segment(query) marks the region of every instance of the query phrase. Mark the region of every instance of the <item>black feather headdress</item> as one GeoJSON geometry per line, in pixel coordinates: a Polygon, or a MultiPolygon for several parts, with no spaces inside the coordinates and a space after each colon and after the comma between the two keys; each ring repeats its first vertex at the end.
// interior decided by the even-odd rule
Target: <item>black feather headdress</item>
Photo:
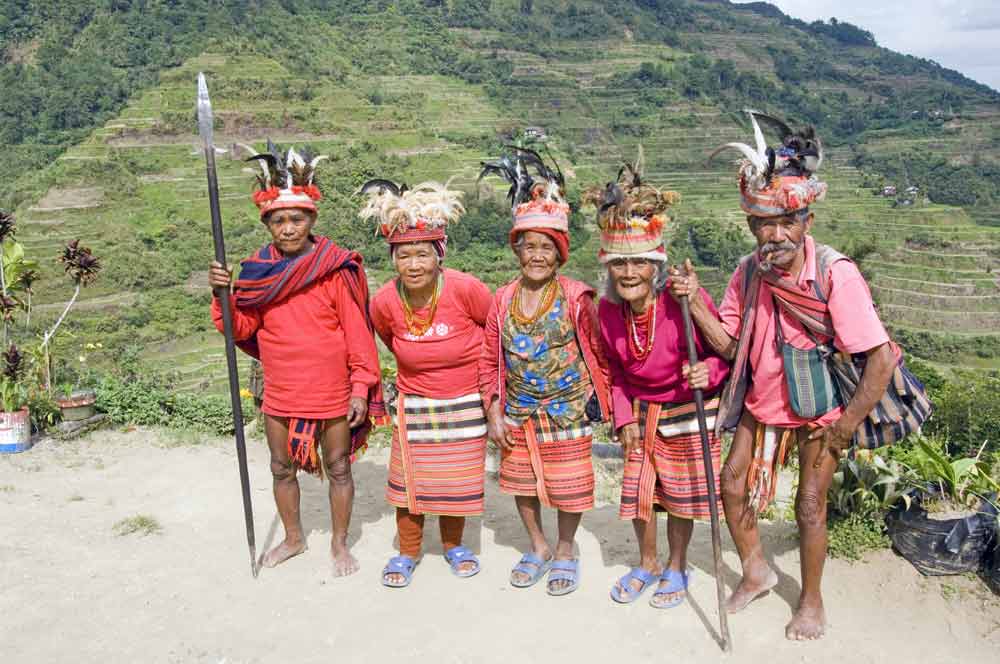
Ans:
{"type": "Polygon", "coordinates": [[[324,155],[314,155],[308,147],[297,150],[291,146],[284,152],[268,138],[265,151],[259,152],[247,145],[240,146],[252,155],[245,160],[257,162],[261,172],[256,174],[256,190],[253,195],[254,201],[261,210],[262,216],[279,207],[299,207],[316,211],[315,202],[322,198],[316,179],[316,168],[319,163],[328,157],[324,155]]]}

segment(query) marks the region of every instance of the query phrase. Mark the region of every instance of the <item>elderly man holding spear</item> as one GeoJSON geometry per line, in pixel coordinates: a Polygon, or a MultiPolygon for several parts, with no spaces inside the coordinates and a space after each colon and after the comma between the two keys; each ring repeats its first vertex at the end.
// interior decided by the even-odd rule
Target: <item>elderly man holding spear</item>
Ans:
{"type": "Polygon", "coordinates": [[[314,178],[316,164],[323,158],[291,149],[283,153],[269,142],[267,152],[250,157],[262,167],[253,199],[271,236],[271,241],[242,262],[240,277],[231,290],[232,273],[218,260],[211,263],[208,280],[214,291],[211,316],[221,332],[225,329],[220,293],[228,293],[232,337],[240,348],[262,362],[266,381],[262,409],[271,460],[274,496],[285,533],[284,541],[263,555],[262,566],[271,568],[307,550],[299,512],[298,469],[328,477],[332,525],[331,552],[335,577],[356,573],[358,564],[346,546],[354,492],[350,461],[364,444],[370,427],[370,416],[383,416],[378,357],[368,310],[368,289],[360,255],[338,247],[330,239],[314,234],[320,192],[314,178]]]}
{"type": "MultiPolygon", "coordinates": [[[[718,408],[717,429],[735,429],[734,443],[723,467],[721,483],[726,519],[742,562],[743,574],[740,584],[726,602],[728,612],[738,612],[777,584],[777,576],[764,557],[756,522],[758,514],[774,499],[777,472],[792,444],[797,446],[800,469],[795,509],[800,536],[802,586],[797,609],[785,629],[787,639],[805,640],[822,638],[827,624],[820,587],[827,547],[826,496],[841,453],[855,440],[875,447],[899,435],[899,427],[877,425],[870,415],[874,407],[887,399],[886,388],[897,369],[898,349],[892,344],[874,308],[868,286],[853,262],[829,247],[814,242],[809,234],[814,218],[808,205],[824,196],[827,187],[813,176],[822,161],[822,149],[811,128],[795,133],[778,120],[750,111],[757,145],[727,144],[743,153],[739,177],[741,204],[759,248],[741,261],[728,286],[717,316],[701,298],[692,297],[689,309],[703,337],[718,354],[733,361],[731,376],[718,408]],[[767,147],[758,120],[776,129],[783,140],[777,148],[767,147]],[[858,366],[852,391],[838,378],[836,366],[858,366]],[[835,365],[836,357],[846,358],[847,365],[835,365]]],[[[672,269],[672,293],[680,298],[698,292],[698,279],[689,261],[683,270],[672,269]]]]}

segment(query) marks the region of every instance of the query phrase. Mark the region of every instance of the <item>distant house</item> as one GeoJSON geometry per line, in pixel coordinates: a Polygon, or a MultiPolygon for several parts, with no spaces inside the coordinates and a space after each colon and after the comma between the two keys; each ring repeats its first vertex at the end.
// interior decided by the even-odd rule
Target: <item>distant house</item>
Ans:
{"type": "Polygon", "coordinates": [[[906,189],[906,194],[913,196],[917,195],[920,191],[919,187],[915,186],[911,186],[906,189]]]}
{"type": "Polygon", "coordinates": [[[882,195],[885,197],[893,197],[897,195],[897,188],[891,185],[883,186],[882,195]]]}
{"type": "Polygon", "coordinates": [[[526,138],[538,140],[545,140],[547,136],[545,129],[539,126],[529,126],[524,129],[524,135],[526,138]]]}

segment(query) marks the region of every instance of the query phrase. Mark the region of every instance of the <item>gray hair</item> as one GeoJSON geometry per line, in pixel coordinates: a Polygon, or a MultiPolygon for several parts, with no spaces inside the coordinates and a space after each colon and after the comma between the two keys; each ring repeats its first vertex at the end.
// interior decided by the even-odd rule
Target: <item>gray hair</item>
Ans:
{"type": "MultiPolygon", "coordinates": [[[[669,279],[669,272],[666,261],[653,261],[656,266],[656,271],[652,280],[652,284],[654,295],[659,296],[666,288],[667,283],[669,279]]],[[[620,304],[622,301],[616,290],[614,280],[611,275],[610,268],[606,266],[606,271],[603,276],[604,284],[604,298],[615,304],[620,304]]]]}

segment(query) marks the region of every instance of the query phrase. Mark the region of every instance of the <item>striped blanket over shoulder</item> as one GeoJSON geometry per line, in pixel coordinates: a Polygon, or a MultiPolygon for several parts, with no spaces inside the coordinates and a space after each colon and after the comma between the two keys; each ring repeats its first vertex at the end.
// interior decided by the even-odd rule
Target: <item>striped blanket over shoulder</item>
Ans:
{"type": "Polygon", "coordinates": [[[499,473],[499,485],[503,492],[512,495],[537,496],[543,505],[568,512],[583,512],[593,508],[595,480],[591,458],[592,428],[584,423],[566,429],[558,427],[543,409],[539,409],[519,425],[507,419],[508,433],[515,443],[512,450],[504,450],[499,473]]]}
{"type": "Polygon", "coordinates": [[[477,515],[483,513],[485,474],[486,437],[486,420],[479,393],[451,399],[433,399],[400,393],[398,397],[396,420],[393,433],[386,498],[391,505],[408,509],[411,513],[457,516],[477,515]]]}
{"type": "MultiPolygon", "coordinates": [[[[625,461],[619,516],[623,519],[638,519],[650,521],[655,505],[673,515],[691,519],[706,519],[710,517],[710,504],[695,403],[659,404],[636,400],[634,407],[643,441],[642,449],[633,450],[625,461]]],[[[707,401],[705,407],[717,494],[720,471],[721,445],[713,430],[720,400],[716,397],[707,401]]]]}

